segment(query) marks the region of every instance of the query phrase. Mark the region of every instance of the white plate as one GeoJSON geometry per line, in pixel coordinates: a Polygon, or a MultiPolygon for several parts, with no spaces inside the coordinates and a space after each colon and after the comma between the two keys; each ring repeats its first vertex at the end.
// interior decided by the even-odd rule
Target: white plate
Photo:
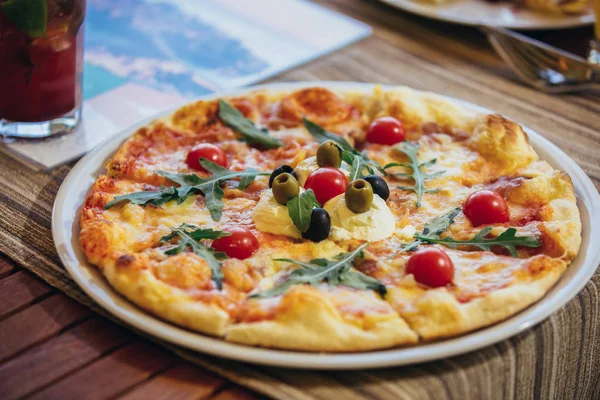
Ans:
{"type": "MultiPolygon", "coordinates": [[[[415,346],[363,353],[328,354],[295,352],[257,348],[231,343],[184,329],[164,321],[140,309],[116,293],[106,281],[96,268],[87,263],[78,243],[79,222],[79,210],[90,187],[102,171],[104,163],[136,129],[147,124],[152,119],[146,119],[124,131],[95,149],[78,162],[64,181],[55,200],[52,223],[53,237],[60,258],[75,281],[88,295],[109,312],[144,332],[184,347],[216,356],[267,365],[316,369],[359,369],[403,365],[433,360],[472,351],[503,340],[527,329],[540,322],[564,305],[578,293],[592,276],[600,261],[597,243],[600,243],[600,197],[591,181],[576,163],[554,145],[535,132],[527,130],[532,144],[540,156],[556,168],[566,171],[574,181],[583,223],[583,238],[580,254],[559,281],[541,301],[506,321],[478,331],[455,338],[415,346]]],[[[346,90],[371,92],[373,85],[343,82],[300,82],[257,86],[257,88],[287,91],[317,84],[338,91],[346,90]]],[[[235,95],[245,93],[249,89],[217,94],[205,98],[235,95]]],[[[462,102],[467,107],[480,111],[489,111],[477,106],[462,102]]],[[[169,115],[174,110],[170,110],[153,118],[169,115]]]]}
{"type": "Polygon", "coordinates": [[[567,16],[569,15],[559,16],[548,15],[521,8],[517,8],[512,4],[503,2],[499,3],[491,3],[484,0],[455,0],[448,4],[435,5],[421,0],[379,0],[385,3],[411,13],[430,18],[458,24],[476,26],[480,25],[501,27],[524,30],[562,29],[594,24],[594,17],[591,7],[587,13],[581,15],[567,16]]]}

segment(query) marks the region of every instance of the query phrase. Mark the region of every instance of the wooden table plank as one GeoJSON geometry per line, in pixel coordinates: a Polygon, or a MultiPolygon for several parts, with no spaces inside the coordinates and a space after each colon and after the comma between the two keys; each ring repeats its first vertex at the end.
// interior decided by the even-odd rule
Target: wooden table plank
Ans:
{"type": "Polygon", "coordinates": [[[55,335],[69,326],[88,317],[92,312],[61,294],[56,294],[35,304],[28,308],[0,321],[0,362],[26,349],[31,346],[55,335]]]}
{"type": "Polygon", "coordinates": [[[95,317],[80,324],[54,337],[43,343],[0,365],[0,390],[3,400],[9,400],[23,397],[80,368],[132,339],[131,333],[100,317],[95,317]]]}
{"type": "Polygon", "coordinates": [[[52,288],[39,279],[27,272],[21,270],[5,278],[0,280],[0,319],[7,315],[25,307],[40,298],[52,292],[52,288]]]}
{"type": "Polygon", "coordinates": [[[0,255],[0,279],[2,279],[9,275],[13,272],[15,268],[15,264],[9,259],[6,257],[2,255],[0,255]]]}
{"type": "Polygon", "coordinates": [[[101,400],[114,397],[147,379],[151,376],[169,367],[177,362],[175,356],[144,340],[139,339],[94,363],[76,372],[29,397],[30,400],[67,400],[71,399],[82,400],[101,400]]]}
{"type": "Polygon", "coordinates": [[[119,400],[144,400],[152,398],[154,400],[193,400],[206,398],[215,392],[226,383],[223,379],[217,377],[199,368],[188,363],[182,363],[174,366],[143,383],[120,397],[119,400]]]}
{"type": "Polygon", "coordinates": [[[212,400],[257,400],[262,398],[250,391],[249,391],[238,386],[232,386],[218,393],[214,396],[209,398],[212,400]]]}
{"type": "MultiPolygon", "coordinates": [[[[0,399],[11,400],[28,396],[34,398],[81,398],[81,382],[96,375],[104,375],[108,371],[117,377],[118,384],[116,389],[102,390],[97,399],[110,398],[122,392],[121,388],[126,387],[120,399],[156,398],[161,399],[204,399],[218,392],[223,386],[228,385],[221,396],[227,396],[230,392],[248,399],[256,399],[255,395],[241,388],[232,389],[227,382],[192,364],[179,362],[152,344],[138,345],[126,351],[133,336],[130,332],[100,317],[95,317],[86,320],[88,313],[78,313],[79,304],[59,293],[32,305],[6,318],[0,322],[0,356],[8,360],[0,364],[0,399]],[[127,365],[114,372],[111,365],[116,358],[127,365]],[[23,335],[23,321],[35,321],[34,326],[28,325],[23,335]],[[149,364],[146,360],[148,349],[154,353],[149,364]],[[74,306],[75,313],[64,311],[69,309],[74,306]],[[51,315],[45,315],[44,310],[52,310],[51,315]],[[152,375],[164,367],[165,371],[152,375]],[[132,373],[131,368],[143,372],[132,373]],[[129,362],[141,357],[142,361],[129,362]],[[171,363],[177,363],[172,367],[167,367],[171,363]],[[5,336],[11,339],[7,341],[3,340],[5,336]],[[114,351],[124,345],[128,346],[114,351]]],[[[26,284],[16,286],[15,282],[25,283],[36,282],[49,293],[51,287],[36,278],[27,271],[18,271],[18,279],[14,277],[10,285],[4,284],[3,289],[10,293],[19,293],[26,284]]],[[[44,292],[37,287],[32,293],[44,292]]],[[[13,264],[9,262],[0,265],[9,265],[13,270],[13,264]]]]}

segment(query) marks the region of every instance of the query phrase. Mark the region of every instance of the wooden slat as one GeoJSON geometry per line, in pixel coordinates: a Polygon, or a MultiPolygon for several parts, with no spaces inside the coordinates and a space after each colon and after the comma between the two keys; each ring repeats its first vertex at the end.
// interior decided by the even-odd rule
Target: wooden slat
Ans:
{"type": "Polygon", "coordinates": [[[214,396],[209,398],[212,400],[258,400],[263,398],[254,393],[242,388],[238,386],[233,386],[225,389],[221,391],[214,396]]]}
{"type": "Polygon", "coordinates": [[[11,274],[15,268],[15,266],[13,262],[3,255],[0,255],[0,279],[2,279],[11,274]]]}
{"type": "Polygon", "coordinates": [[[8,400],[20,398],[37,390],[89,363],[93,360],[131,340],[132,334],[99,317],[95,317],[43,343],[30,349],[0,366],[0,386],[3,400],[8,400]]]}
{"type": "Polygon", "coordinates": [[[61,294],[56,294],[38,303],[5,319],[0,322],[0,362],[37,343],[52,336],[76,322],[84,319],[90,315],[90,311],[61,294]]]}
{"type": "Polygon", "coordinates": [[[170,399],[185,400],[204,399],[212,394],[218,389],[225,384],[225,381],[198,367],[186,363],[176,365],[164,372],[152,378],[120,397],[119,400],[145,400],[151,398],[155,400],[172,400],[170,399]]]}
{"type": "Polygon", "coordinates": [[[29,399],[48,400],[56,399],[61,400],[69,399],[86,400],[101,400],[116,396],[143,381],[152,375],[165,369],[176,362],[174,356],[143,340],[137,340],[130,344],[44,389],[35,393],[29,399]]]}
{"type": "Polygon", "coordinates": [[[23,271],[19,271],[1,280],[0,281],[0,319],[5,316],[32,303],[37,299],[51,292],[52,288],[29,272],[23,271]]]}

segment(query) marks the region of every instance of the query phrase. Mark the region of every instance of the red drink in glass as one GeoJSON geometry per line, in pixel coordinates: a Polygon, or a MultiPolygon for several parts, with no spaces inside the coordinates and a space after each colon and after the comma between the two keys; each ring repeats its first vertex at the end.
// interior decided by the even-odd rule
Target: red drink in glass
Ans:
{"type": "Polygon", "coordinates": [[[0,135],[7,137],[30,138],[40,138],[72,131],[79,124],[81,101],[81,84],[83,60],[83,22],[85,14],[85,0],[0,0],[0,135]],[[31,8],[25,9],[29,13],[14,13],[14,6],[19,7],[26,3],[30,7],[39,7],[31,13],[31,8]],[[20,20],[20,15],[35,15],[33,22],[20,20]],[[31,31],[31,25],[37,21],[38,25],[35,31],[31,31]]]}

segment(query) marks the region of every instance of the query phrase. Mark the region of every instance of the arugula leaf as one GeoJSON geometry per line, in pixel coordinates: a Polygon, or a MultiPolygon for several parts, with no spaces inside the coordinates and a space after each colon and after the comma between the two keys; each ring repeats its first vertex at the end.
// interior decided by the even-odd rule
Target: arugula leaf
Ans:
{"type": "Polygon", "coordinates": [[[237,189],[242,190],[246,189],[254,180],[255,178],[256,177],[252,175],[248,175],[246,176],[242,176],[240,179],[237,189]]]}
{"type": "Polygon", "coordinates": [[[204,184],[200,187],[201,191],[205,194],[205,203],[211,215],[211,218],[215,221],[219,221],[222,215],[222,211],[224,204],[222,200],[224,193],[217,180],[212,183],[204,184]]]}
{"type": "Polygon", "coordinates": [[[189,248],[194,253],[206,260],[211,270],[212,279],[215,283],[218,289],[222,290],[222,284],[223,274],[220,261],[227,258],[226,254],[221,252],[216,252],[202,243],[200,239],[216,239],[232,235],[229,232],[217,231],[210,229],[202,229],[185,223],[176,228],[171,228],[172,233],[161,238],[161,244],[179,236],[179,241],[175,247],[164,252],[168,255],[174,255],[183,252],[189,248]]]}
{"type": "Polygon", "coordinates": [[[260,145],[265,148],[269,149],[283,146],[283,143],[279,139],[269,136],[268,130],[264,128],[260,129],[250,120],[244,117],[244,115],[234,107],[227,102],[219,98],[219,117],[225,124],[239,133],[244,137],[241,140],[246,142],[251,145],[260,145]]]}
{"type": "Polygon", "coordinates": [[[308,189],[297,196],[289,200],[287,204],[289,215],[296,227],[302,232],[306,232],[309,227],[313,208],[322,206],[318,202],[312,189],[308,189]]]}
{"type": "Polygon", "coordinates": [[[158,171],[158,173],[181,185],[187,185],[191,184],[193,186],[182,186],[178,189],[186,195],[199,191],[205,195],[206,205],[210,212],[211,217],[214,221],[218,221],[222,214],[223,202],[222,200],[224,193],[219,184],[225,181],[237,177],[241,177],[244,181],[240,183],[245,189],[254,179],[257,175],[270,175],[267,173],[262,173],[253,169],[249,169],[245,171],[231,171],[205,159],[201,159],[200,163],[206,170],[212,174],[209,178],[201,178],[195,174],[174,174],[162,171],[158,171]]]}
{"type": "Polygon", "coordinates": [[[348,181],[352,182],[357,179],[360,179],[364,177],[363,171],[367,166],[363,158],[354,156],[352,158],[350,174],[348,181]]]}
{"type": "Polygon", "coordinates": [[[442,233],[446,231],[453,222],[455,218],[461,210],[461,207],[457,207],[445,214],[432,220],[424,226],[422,234],[418,236],[432,239],[439,238],[442,233]]]}
{"type": "MultiPolygon", "coordinates": [[[[172,173],[166,171],[158,170],[157,173],[176,183],[180,185],[181,188],[200,184],[203,182],[201,177],[195,174],[172,173]]],[[[201,162],[205,160],[207,159],[201,159],[201,162]]]]}
{"type": "Polygon", "coordinates": [[[159,191],[152,191],[136,192],[120,196],[116,196],[111,202],[107,203],[104,209],[108,209],[121,202],[127,202],[144,206],[149,204],[159,206],[175,199],[180,204],[193,194],[204,194],[206,199],[206,205],[210,212],[213,220],[218,221],[222,214],[223,202],[222,200],[224,193],[220,186],[222,182],[238,177],[241,178],[238,188],[243,189],[253,182],[255,176],[265,176],[270,174],[251,169],[244,171],[231,171],[207,160],[202,158],[199,163],[212,175],[206,178],[202,178],[195,174],[186,174],[172,173],[164,171],[156,171],[161,175],[174,182],[180,185],[179,187],[164,187],[163,185],[159,191]]]}
{"type": "Polygon", "coordinates": [[[442,233],[446,231],[453,222],[456,216],[462,208],[458,207],[453,209],[449,212],[441,216],[434,219],[425,225],[421,234],[414,235],[417,239],[409,243],[403,245],[400,250],[400,251],[388,258],[392,258],[401,253],[415,250],[419,245],[425,243],[426,239],[438,239],[442,233]]]}
{"type": "Polygon", "coordinates": [[[0,10],[6,15],[7,19],[26,35],[32,37],[41,37],[46,36],[48,13],[46,0],[10,0],[0,4],[0,10]]]}
{"type": "Polygon", "coordinates": [[[144,205],[150,204],[158,206],[170,201],[180,199],[178,188],[174,187],[168,187],[161,186],[160,191],[148,191],[136,192],[129,194],[119,196],[115,196],[113,200],[106,204],[104,208],[106,210],[123,201],[130,202],[131,204],[144,205]]]}
{"type": "Polygon", "coordinates": [[[333,133],[328,132],[318,124],[312,122],[306,118],[303,118],[303,123],[308,132],[320,143],[322,143],[329,140],[333,141],[340,146],[341,149],[355,155],[361,155],[344,137],[333,133]]]}
{"type": "Polygon", "coordinates": [[[359,174],[362,174],[362,170],[366,167],[372,175],[374,171],[373,168],[379,170],[383,175],[387,175],[386,170],[377,163],[369,158],[366,151],[360,152],[353,147],[346,139],[339,135],[327,131],[317,124],[303,117],[303,123],[308,132],[320,143],[331,140],[338,144],[342,150],[342,160],[349,164],[353,165],[355,158],[360,158],[364,166],[363,169],[359,170],[359,174]]]}
{"type": "MultiPolygon", "coordinates": [[[[179,227],[175,228],[171,228],[172,232],[170,235],[164,236],[160,239],[162,243],[163,242],[167,241],[179,236],[177,231],[182,230],[190,229],[194,231],[187,232],[192,239],[197,241],[203,239],[217,239],[223,237],[229,236],[232,234],[224,231],[220,231],[209,229],[202,229],[192,224],[182,223],[179,227]]],[[[178,254],[177,252],[172,254],[178,254]]]]}
{"type": "Polygon", "coordinates": [[[290,259],[275,259],[275,261],[279,261],[292,263],[301,267],[292,271],[286,280],[270,289],[263,292],[252,295],[251,297],[256,297],[263,298],[276,296],[285,293],[291,286],[299,284],[309,284],[314,286],[326,280],[332,286],[344,285],[361,290],[376,290],[381,296],[385,296],[387,289],[381,282],[376,279],[357,271],[351,269],[355,257],[364,257],[363,250],[369,243],[365,243],[353,251],[348,253],[342,253],[336,256],[333,260],[329,260],[321,258],[312,260],[306,263],[290,259]]]}
{"type": "Polygon", "coordinates": [[[429,237],[417,235],[416,238],[425,242],[442,244],[448,247],[455,249],[461,245],[473,246],[485,251],[490,251],[492,246],[499,246],[505,248],[514,257],[518,257],[516,246],[535,248],[541,246],[541,242],[536,238],[532,236],[517,236],[514,234],[518,231],[514,228],[509,228],[497,237],[488,239],[486,237],[492,229],[492,225],[483,229],[475,236],[471,239],[467,240],[456,240],[449,236],[442,238],[429,237]]]}
{"type": "Polygon", "coordinates": [[[409,179],[410,178],[414,180],[414,184],[411,186],[397,186],[398,189],[414,191],[417,197],[416,208],[420,208],[423,194],[428,193],[434,193],[439,191],[440,189],[427,189],[424,182],[428,179],[432,179],[440,176],[446,172],[444,171],[440,171],[430,174],[425,173],[421,168],[430,166],[436,163],[437,159],[432,159],[424,162],[420,162],[417,155],[420,146],[405,141],[403,147],[396,147],[406,154],[410,161],[408,164],[404,163],[391,163],[384,166],[384,169],[388,169],[394,167],[404,167],[412,170],[410,174],[402,173],[389,174],[396,177],[409,179]]]}

